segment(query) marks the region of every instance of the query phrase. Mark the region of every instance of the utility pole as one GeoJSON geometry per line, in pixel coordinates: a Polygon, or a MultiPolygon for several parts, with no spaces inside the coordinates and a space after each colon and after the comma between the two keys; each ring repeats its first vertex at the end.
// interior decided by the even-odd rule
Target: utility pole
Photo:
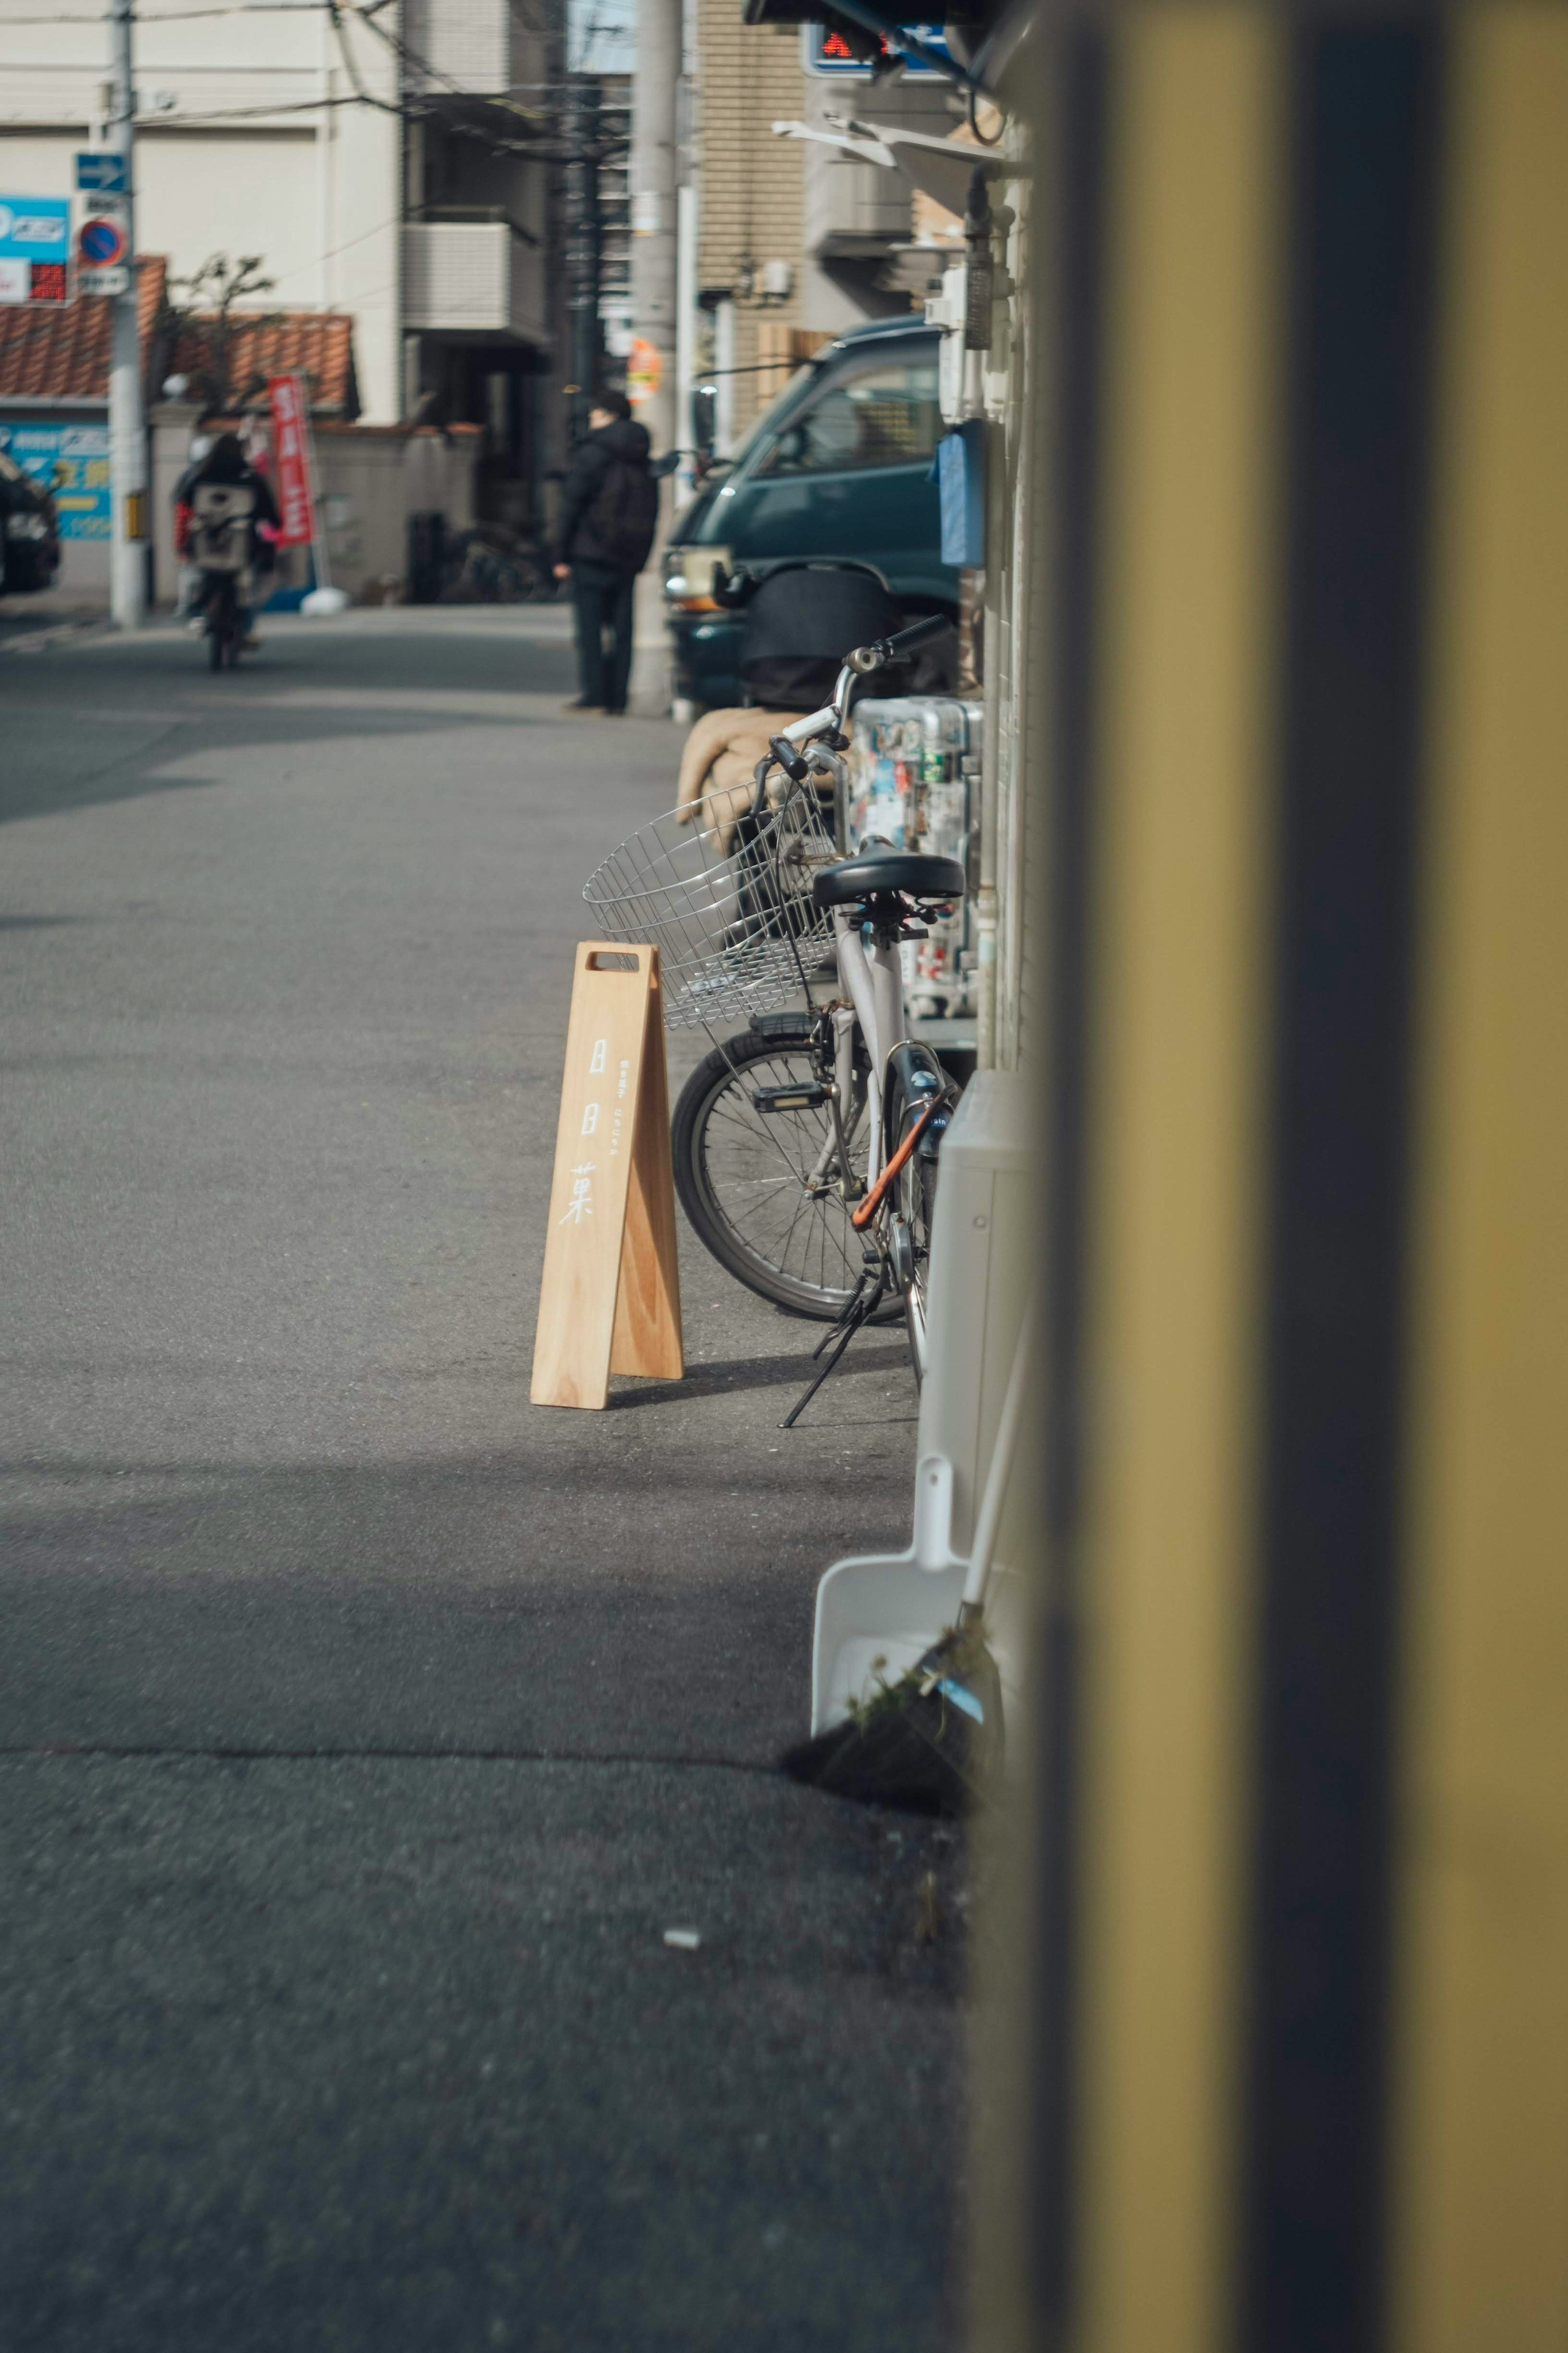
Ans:
{"type": "Polygon", "coordinates": [[[682,0],[637,0],[637,55],[634,90],[630,202],[633,334],[658,353],[658,383],[637,401],[637,413],[658,453],[688,437],[677,417],[678,333],[678,278],[679,95],[682,64],[682,0]]]}
{"type": "Polygon", "coordinates": [[[134,186],[134,136],[133,0],[113,0],[112,100],[108,145],[125,158],[123,214],[126,234],[126,291],[105,298],[110,304],[110,438],[112,523],[110,593],[112,620],[122,628],[139,628],[145,615],[148,529],[147,459],[138,330],[134,186]]]}
{"type": "Polygon", "coordinates": [[[567,225],[566,255],[573,392],[570,438],[574,445],[586,433],[589,408],[599,385],[601,353],[601,231],[599,171],[601,149],[600,90],[596,78],[579,70],[569,77],[567,95],[567,225]]]}

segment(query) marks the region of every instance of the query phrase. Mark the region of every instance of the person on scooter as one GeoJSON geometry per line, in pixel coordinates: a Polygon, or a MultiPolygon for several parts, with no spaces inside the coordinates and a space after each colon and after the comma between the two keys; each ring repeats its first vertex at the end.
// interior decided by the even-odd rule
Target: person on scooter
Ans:
{"type": "MultiPolygon", "coordinates": [[[[270,572],[276,561],[273,547],[262,534],[262,525],[275,532],[279,523],[278,511],[266,478],[249,462],[238,436],[231,432],[219,435],[200,462],[186,470],[176,491],[174,543],[176,555],[184,560],[192,543],[195,492],[204,482],[250,489],[253,498],[250,529],[249,567],[253,573],[270,572]]],[[[240,607],[237,617],[242,633],[242,650],[253,650],[260,642],[253,634],[251,607],[240,607]]]]}

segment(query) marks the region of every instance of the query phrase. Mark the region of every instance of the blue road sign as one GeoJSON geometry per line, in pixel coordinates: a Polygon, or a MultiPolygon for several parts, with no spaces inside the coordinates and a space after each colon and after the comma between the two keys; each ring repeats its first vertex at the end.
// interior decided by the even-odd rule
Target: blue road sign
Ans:
{"type": "Polygon", "coordinates": [[[76,185],[79,191],[109,194],[125,194],[128,186],[127,158],[123,153],[110,149],[78,152],[75,157],[76,185]]]}
{"type": "Polygon", "coordinates": [[[87,264],[97,267],[114,265],[125,255],[127,240],[123,229],[118,222],[94,217],[85,222],[79,234],[79,244],[81,258],[87,264]]]}

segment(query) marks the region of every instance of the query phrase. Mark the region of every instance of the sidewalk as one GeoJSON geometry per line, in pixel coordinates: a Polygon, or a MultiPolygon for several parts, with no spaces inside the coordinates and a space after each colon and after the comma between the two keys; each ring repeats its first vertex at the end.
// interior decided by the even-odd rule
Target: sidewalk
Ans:
{"type": "Polygon", "coordinates": [[[689,1379],[625,1385],[602,1417],[534,1411],[526,1387],[569,975],[584,877],[607,847],[672,798],[677,733],[657,723],[568,723],[570,615],[550,607],[353,613],[328,626],[272,619],[256,667],[213,679],[175,633],[84,639],[7,670],[0,969],[7,1007],[8,1166],[0,1236],[11,1293],[0,1475],[0,1813],[6,1879],[0,2300],[7,2353],[466,2352],[466,2348],[939,2348],[952,2337],[962,1949],[956,1837],[796,1789],[770,1768],[805,1721],[813,1588],[831,1558],[905,1538],[915,1401],[900,1344],[878,1334],[795,1434],[777,1430],[816,1335],[735,1287],[682,1233],[689,1379]]]}
{"type": "Polygon", "coordinates": [[[108,629],[110,620],[107,596],[96,598],[80,594],[58,590],[0,597],[0,652],[26,653],[36,651],[45,643],[57,642],[108,629]]]}

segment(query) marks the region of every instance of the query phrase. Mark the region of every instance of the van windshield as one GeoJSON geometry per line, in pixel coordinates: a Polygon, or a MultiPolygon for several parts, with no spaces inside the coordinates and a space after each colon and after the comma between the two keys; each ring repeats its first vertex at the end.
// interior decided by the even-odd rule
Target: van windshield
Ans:
{"type": "Polygon", "coordinates": [[[737,470],[749,459],[762,442],[773,437],[778,429],[776,422],[786,408],[793,406],[804,386],[809,384],[818,370],[819,363],[808,362],[798,367],[784,388],[752,422],[725,461],[737,470]]]}
{"type": "Polygon", "coordinates": [[[923,355],[873,358],[858,368],[841,368],[822,395],[804,404],[797,415],[784,421],[754,470],[757,478],[863,470],[931,463],[942,431],[936,361],[923,355]]]}

